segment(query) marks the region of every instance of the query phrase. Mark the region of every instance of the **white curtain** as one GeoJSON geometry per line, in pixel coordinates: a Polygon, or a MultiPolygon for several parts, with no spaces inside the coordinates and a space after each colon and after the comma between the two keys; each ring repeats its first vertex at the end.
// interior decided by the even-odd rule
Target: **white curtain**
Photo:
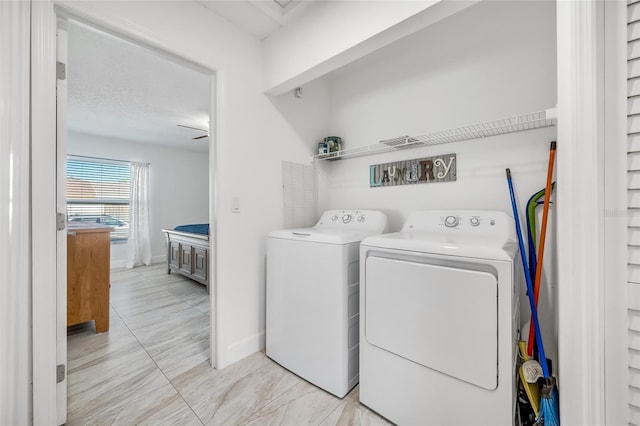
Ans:
{"type": "Polygon", "coordinates": [[[131,191],[130,206],[131,214],[129,226],[127,258],[126,268],[132,268],[139,265],[149,265],[151,261],[150,232],[149,217],[149,165],[145,163],[134,163],[131,164],[131,191]]]}

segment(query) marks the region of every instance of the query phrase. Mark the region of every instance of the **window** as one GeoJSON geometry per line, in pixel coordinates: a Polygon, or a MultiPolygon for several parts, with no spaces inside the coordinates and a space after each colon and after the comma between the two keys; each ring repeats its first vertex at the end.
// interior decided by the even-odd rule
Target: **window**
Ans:
{"type": "Polygon", "coordinates": [[[77,222],[99,224],[115,227],[110,237],[112,242],[127,242],[130,212],[131,172],[129,163],[104,160],[95,160],[69,156],[67,160],[67,214],[69,222],[77,222]]]}

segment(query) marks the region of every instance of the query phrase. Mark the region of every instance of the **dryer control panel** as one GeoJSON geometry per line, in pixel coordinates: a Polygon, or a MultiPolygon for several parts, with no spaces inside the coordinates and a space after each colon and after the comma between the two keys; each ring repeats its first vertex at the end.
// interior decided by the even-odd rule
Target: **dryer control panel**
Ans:
{"type": "Polygon", "coordinates": [[[416,212],[410,214],[402,229],[402,232],[421,232],[439,234],[448,234],[476,236],[480,237],[484,236],[513,238],[515,231],[514,219],[506,213],[501,211],[477,210],[428,210],[416,212]]]}

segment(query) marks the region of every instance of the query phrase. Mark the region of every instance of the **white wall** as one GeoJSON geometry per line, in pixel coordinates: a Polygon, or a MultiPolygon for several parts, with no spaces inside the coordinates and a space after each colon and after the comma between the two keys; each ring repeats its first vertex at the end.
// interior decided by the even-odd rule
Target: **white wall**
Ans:
{"type": "MultiPolygon", "coordinates": [[[[207,153],[173,149],[156,145],[138,143],[130,141],[107,138],[83,133],[69,132],[68,141],[68,154],[99,157],[126,161],[145,162],[150,163],[150,218],[152,263],[162,262],[166,260],[165,238],[160,229],[171,229],[177,225],[193,223],[209,223],[209,166],[207,153]]],[[[111,244],[111,267],[121,267],[125,266],[127,255],[127,244],[111,244]]]]}
{"type": "Polygon", "coordinates": [[[211,151],[210,158],[215,161],[216,183],[210,187],[210,196],[217,206],[217,255],[215,271],[217,286],[213,300],[217,307],[217,365],[223,367],[256,351],[264,345],[265,236],[270,230],[282,228],[282,201],[281,160],[306,162],[314,150],[302,143],[301,136],[281,115],[263,93],[262,54],[260,40],[239,31],[228,22],[195,2],[98,2],[60,2],[77,13],[136,39],[141,39],[156,47],[177,53],[188,59],[217,72],[217,111],[212,139],[217,139],[217,152],[211,151]],[[231,200],[234,196],[240,199],[241,213],[231,213],[231,200]]]}
{"type": "MultiPolygon", "coordinates": [[[[377,141],[406,134],[416,135],[549,108],[556,105],[554,3],[547,2],[483,2],[351,65],[334,76],[331,87],[331,109],[329,133],[342,136],[347,148],[377,143],[377,141]]],[[[369,207],[385,208],[391,217],[391,229],[399,229],[409,210],[443,206],[509,209],[503,168],[511,166],[518,192],[523,197],[544,184],[548,144],[554,133],[552,129],[418,149],[398,154],[397,158],[414,158],[452,152],[458,153],[458,181],[454,183],[428,184],[390,188],[368,188],[368,165],[390,161],[395,158],[388,154],[360,159],[327,163],[331,170],[332,185],[330,189],[332,207],[349,207],[362,203],[369,207]]]]}
{"type": "Polygon", "coordinates": [[[478,0],[461,0],[444,2],[440,0],[411,1],[401,0],[380,0],[376,1],[325,1],[313,2],[285,26],[269,35],[263,42],[265,62],[265,87],[268,94],[280,95],[286,91],[319,77],[339,67],[465,8],[478,0]]]}
{"type": "MultiPolygon", "coordinates": [[[[417,135],[545,109],[556,105],[555,3],[551,2],[483,2],[365,58],[332,75],[331,94],[331,111],[327,133],[342,136],[347,149],[406,134],[417,135]]],[[[361,158],[321,163],[321,175],[329,180],[323,200],[330,200],[322,208],[340,209],[345,208],[380,209],[388,215],[391,232],[399,230],[410,211],[443,208],[495,209],[511,212],[505,173],[505,167],[511,167],[521,213],[530,195],[544,187],[550,141],[555,139],[555,128],[539,130],[361,158]],[[457,182],[379,188],[369,188],[369,165],[401,159],[425,157],[447,153],[457,153],[457,182]]],[[[551,331],[545,332],[548,351],[556,359],[555,320],[550,308],[540,315],[551,331]]]]}

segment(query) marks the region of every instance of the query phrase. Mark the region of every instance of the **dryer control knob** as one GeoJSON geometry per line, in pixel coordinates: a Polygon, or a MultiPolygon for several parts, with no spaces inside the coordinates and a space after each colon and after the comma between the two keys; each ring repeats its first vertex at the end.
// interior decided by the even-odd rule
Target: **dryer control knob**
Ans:
{"type": "Polygon", "coordinates": [[[364,222],[365,220],[365,216],[360,216],[357,218],[358,222],[364,222]]]}
{"type": "Polygon", "coordinates": [[[444,221],[445,226],[450,227],[455,227],[459,224],[459,220],[457,217],[453,216],[447,216],[444,221]]]}
{"type": "Polygon", "coordinates": [[[473,226],[479,226],[480,222],[479,218],[475,217],[472,217],[470,220],[470,224],[473,226]]]}
{"type": "Polygon", "coordinates": [[[338,216],[334,216],[336,215],[332,216],[331,220],[335,222],[336,221],[338,220],[338,216]]]}
{"type": "Polygon", "coordinates": [[[346,216],[345,214],[342,218],[343,223],[349,223],[352,219],[352,215],[348,214],[346,216]]]}

